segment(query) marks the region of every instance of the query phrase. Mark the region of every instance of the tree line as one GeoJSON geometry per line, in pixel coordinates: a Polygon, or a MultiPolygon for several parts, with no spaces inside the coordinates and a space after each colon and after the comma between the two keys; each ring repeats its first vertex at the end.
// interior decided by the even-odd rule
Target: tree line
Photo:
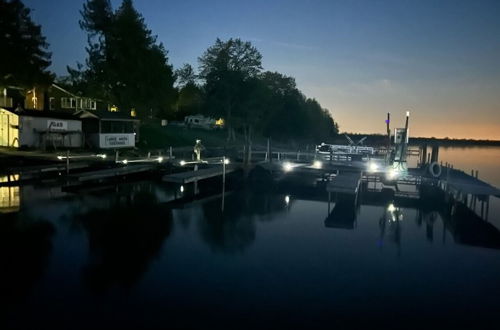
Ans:
{"type": "Polygon", "coordinates": [[[224,118],[229,140],[234,139],[236,131],[242,133],[250,144],[253,135],[258,134],[280,140],[295,140],[325,141],[337,135],[338,127],[327,109],[322,108],[318,102],[303,95],[297,87],[294,78],[276,72],[264,71],[262,65],[262,55],[252,43],[236,38],[225,40],[217,39],[198,59],[198,69],[187,63],[175,71],[168,59],[168,51],[147,26],[142,16],[134,7],[132,0],[123,0],[117,9],[113,10],[110,0],[86,0],[81,11],[80,27],[87,33],[86,61],[67,68],[68,76],[55,78],[48,70],[51,56],[40,26],[31,21],[29,9],[24,6],[20,0],[0,0],[0,22],[2,45],[7,44],[9,51],[1,53],[1,63],[10,63],[1,67],[0,85],[32,86],[36,84],[49,84],[53,79],[79,94],[100,99],[115,105],[122,111],[134,110],[139,118],[155,117],[181,121],[185,116],[200,113],[210,117],[224,118]]]}

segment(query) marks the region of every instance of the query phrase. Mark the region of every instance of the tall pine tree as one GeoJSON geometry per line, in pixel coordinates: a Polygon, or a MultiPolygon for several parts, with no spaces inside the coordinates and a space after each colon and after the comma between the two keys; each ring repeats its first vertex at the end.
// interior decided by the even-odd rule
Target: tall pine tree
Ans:
{"type": "Polygon", "coordinates": [[[36,85],[47,85],[52,82],[53,76],[47,69],[51,63],[50,59],[51,55],[48,51],[48,45],[45,38],[41,32],[41,27],[32,21],[30,15],[30,9],[26,8],[20,0],[0,0],[0,45],[2,45],[2,51],[0,51],[0,85],[15,85],[23,87],[30,88],[36,85]]]}
{"type": "MultiPolygon", "coordinates": [[[[164,116],[172,110],[172,106],[175,101],[174,78],[172,66],[168,64],[167,52],[162,44],[157,42],[156,38],[147,27],[142,16],[134,8],[132,0],[124,0],[116,12],[112,11],[109,0],[89,0],[85,3],[82,15],[81,28],[88,32],[89,39],[87,64],[87,68],[82,75],[88,86],[87,90],[118,106],[121,111],[128,111],[134,107],[139,117],[154,115],[164,116]]],[[[78,71],[73,70],[73,76],[78,77],[78,71]]]]}

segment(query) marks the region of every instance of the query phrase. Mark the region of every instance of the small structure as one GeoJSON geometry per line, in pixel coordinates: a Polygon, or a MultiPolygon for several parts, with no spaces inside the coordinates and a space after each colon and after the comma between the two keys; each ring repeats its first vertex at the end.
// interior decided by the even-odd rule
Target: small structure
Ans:
{"type": "Polygon", "coordinates": [[[91,147],[101,149],[134,148],[139,139],[138,133],[139,131],[139,120],[121,112],[97,111],[89,111],[83,110],[75,113],[76,116],[82,120],[86,140],[91,147]]]}
{"type": "Polygon", "coordinates": [[[36,148],[40,148],[44,149],[50,147],[79,148],[83,146],[82,122],[71,114],[63,112],[31,110],[23,110],[18,112],[0,107],[0,146],[13,147],[36,148]]]}
{"type": "Polygon", "coordinates": [[[206,117],[200,114],[195,115],[187,116],[186,116],[184,120],[184,124],[189,128],[201,128],[209,130],[216,129],[222,129],[224,126],[224,119],[221,118],[216,120],[216,119],[210,117],[206,117]]]}

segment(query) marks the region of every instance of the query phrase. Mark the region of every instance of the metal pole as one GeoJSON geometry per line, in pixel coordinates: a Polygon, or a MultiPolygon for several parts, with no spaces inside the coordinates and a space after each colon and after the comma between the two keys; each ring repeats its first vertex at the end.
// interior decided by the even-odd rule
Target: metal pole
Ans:
{"type": "Polygon", "coordinates": [[[169,150],[169,158],[172,159],[173,155],[172,145],[171,147],[170,145],[169,150]]]}

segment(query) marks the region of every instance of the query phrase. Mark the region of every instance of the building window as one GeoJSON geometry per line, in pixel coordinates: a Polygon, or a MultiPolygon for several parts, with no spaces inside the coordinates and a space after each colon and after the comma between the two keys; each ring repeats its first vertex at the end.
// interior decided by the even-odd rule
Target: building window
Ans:
{"type": "Polygon", "coordinates": [[[55,99],[54,97],[50,97],[49,100],[49,109],[51,110],[55,110],[55,99]]]}
{"type": "Polygon", "coordinates": [[[96,101],[92,100],[90,100],[90,107],[92,110],[96,110],[96,101]]]}
{"type": "Polygon", "coordinates": [[[72,109],[76,108],[76,99],[72,98],[61,98],[61,108],[66,109],[72,109]]]}

